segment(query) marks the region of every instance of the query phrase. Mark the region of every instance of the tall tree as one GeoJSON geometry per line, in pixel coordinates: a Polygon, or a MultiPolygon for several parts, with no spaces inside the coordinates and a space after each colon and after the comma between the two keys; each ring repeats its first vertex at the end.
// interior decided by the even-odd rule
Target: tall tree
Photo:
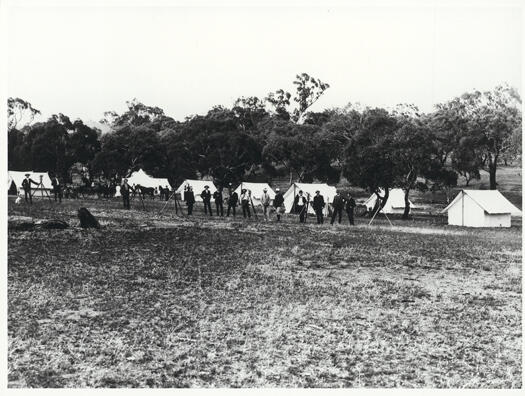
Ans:
{"type": "Polygon", "coordinates": [[[265,99],[268,104],[274,108],[276,117],[285,120],[290,120],[296,123],[302,123],[304,116],[308,110],[323,94],[330,86],[322,81],[311,76],[306,73],[297,74],[294,83],[296,90],[293,100],[297,105],[293,110],[288,109],[291,103],[292,95],[288,92],[281,89],[268,94],[265,99]]]}
{"type": "MultiPolygon", "coordinates": [[[[163,110],[161,108],[153,106],[147,106],[135,98],[132,100],[126,102],[127,109],[122,115],[114,111],[108,111],[104,113],[104,118],[99,122],[106,125],[107,125],[113,129],[116,129],[127,126],[140,126],[149,124],[151,129],[151,123],[158,121],[166,117],[163,110]]],[[[173,121],[171,118],[169,120],[173,121]]]]}
{"type": "Polygon", "coordinates": [[[384,109],[374,108],[376,109],[367,109],[363,112],[361,125],[348,144],[345,151],[345,161],[342,174],[353,184],[369,190],[377,196],[381,209],[388,199],[390,189],[395,186],[396,180],[395,168],[396,164],[396,159],[392,149],[394,142],[394,134],[397,127],[397,120],[384,109]],[[385,195],[380,195],[383,190],[385,195]]]}
{"type": "Polygon", "coordinates": [[[21,129],[25,125],[31,124],[35,116],[41,114],[39,110],[33,107],[31,103],[20,98],[9,97],[7,102],[8,106],[8,131],[15,129],[21,129]]]}
{"type": "Polygon", "coordinates": [[[473,142],[477,142],[481,158],[480,162],[489,173],[490,189],[497,189],[496,173],[501,156],[519,150],[515,145],[516,141],[514,137],[517,132],[521,133],[521,98],[516,90],[508,86],[499,86],[491,91],[477,91],[466,93],[460,97],[454,99],[445,105],[454,119],[461,118],[462,132],[462,137],[468,136],[473,142]]]}

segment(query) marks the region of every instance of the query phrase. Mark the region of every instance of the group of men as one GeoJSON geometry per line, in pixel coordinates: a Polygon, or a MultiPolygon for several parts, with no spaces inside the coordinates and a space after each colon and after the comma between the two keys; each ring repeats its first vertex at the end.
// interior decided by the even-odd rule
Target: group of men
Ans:
{"type": "MultiPolygon", "coordinates": [[[[230,183],[227,201],[228,207],[225,215],[229,217],[231,213],[235,218],[236,214],[236,208],[240,202],[244,218],[251,218],[251,212],[250,207],[254,212],[255,210],[250,189],[241,188],[240,198],[232,188],[230,183]]],[[[285,213],[284,200],[284,194],[277,187],[273,203],[268,191],[265,187],[259,199],[265,222],[270,220],[270,209],[272,205],[276,216],[276,221],[281,221],[281,217],[285,213]]],[[[331,225],[337,220],[341,224],[343,210],[345,210],[350,224],[354,226],[354,211],[356,206],[356,202],[352,196],[343,197],[338,191],[333,200],[332,204],[331,225]]],[[[203,190],[200,195],[204,205],[204,211],[205,215],[213,216],[211,204],[212,197],[215,204],[217,216],[224,216],[224,206],[223,189],[221,187],[212,194],[208,185],[205,185],[203,190]]],[[[306,197],[301,189],[294,199],[292,211],[299,215],[299,221],[305,224],[310,202],[309,195],[306,197]]],[[[317,190],[311,204],[316,214],[318,224],[324,224],[324,209],[326,205],[324,198],[317,190]]],[[[183,199],[187,206],[187,211],[188,215],[192,215],[195,202],[195,196],[191,185],[185,185],[183,199]]]]}
{"type": "MultiPolygon", "coordinates": [[[[230,182],[228,194],[226,216],[227,217],[231,216],[236,217],[236,209],[240,202],[244,218],[251,218],[252,210],[255,211],[250,189],[241,189],[240,196],[232,187],[230,182]]],[[[211,199],[213,198],[215,205],[217,216],[224,216],[224,205],[223,188],[221,187],[212,194],[208,185],[205,185],[203,190],[200,195],[204,205],[204,211],[205,215],[213,216],[211,204],[211,199]]],[[[184,190],[183,199],[187,206],[187,211],[188,215],[192,215],[195,202],[195,196],[191,185],[185,185],[184,190]]],[[[271,197],[265,187],[259,201],[262,205],[264,218],[267,222],[269,219],[270,211],[271,197]]],[[[278,188],[273,203],[277,209],[284,203],[284,199],[278,188]]],[[[276,210],[278,213],[277,218],[280,222],[280,210],[276,210]]]]}
{"type": "MultiPolygon", "coordinates": [[[[354,212],[356,205],[354,198],[350,195],[346,197],[342,197],[338,191],[332,200],[332,212],[330,224],[333,225],[337,217],[339,225],[341,222],[343,208],[347,213],[350,225],[354,225],[354,212]]],[[[308,207],[310,203],[310,197],[305,197],[302,190],[300,190],[294,200],[294,205],[295,213],[299,214],[299,220],[302,224],[305,222],[308,211],[308,207]]],[[[317,190],[312,201],[312,207],[316,215],[317,223],[322,225],[324,222],[324,209],[326,205],[325,201],[319,190],[317,190]]]]}
{"type": "MultiPolygon", "coordinates": [[[[230,182],[228,195],[226,216],[236,216],[236,208],[240,202],[244,218],[251,218],[251,209],[255,211],[252,198],[252,192],[248,189],[242,187],[240,196],[233,190],[230,182]]],[[[354,210],[357,202],[350,195],[343,197],[338,191],[332,201],[332,211],[330,224],[334,224],[335,220],[341,223],[343,210],[345,210],[350,224],[354,226],[354,210]]],[[[270,208],[273,207],[278,223],[285,211],[283,194],[278,187],[273,201],[265,187],[259,199],[262,207],[262,211],[265,221],[270,220],[270,208]]],[[[224,216],[224,202],[222,186],[212,194],[208,185],[206,185],[200,195],[203,202],[205,215],[213,216],[211,201],[212,197],[215,204],[217,216],[224,216]]],[[[294,199],[292,212],[298,214],[300,223],[305,223],[310,203],[310,196],[300,189],[294,199]]],[[[311,204],[315,213],[318,224],[324,224],[324,211],[326,203],[319,190],[317,190],[311,204]]],[[[32,203],[32,184],[37,186],[41,184],[31,179],[31,175],[27,173],[22,183],[26,203],[32,203]]],[[[187,214],[192,215],[195,202],[195,196],[191,185],[185,185],[183,199],[187,206],[187,214]]],[[[130,195],[134,189],[128,184],[128,180],[124,178],[120,187],[120,191],[125,209],[130,209],[130,195]]],[[[52,188],[55,201],[62,201],[62,186],[56,175],[51,178],[52,188]]],[[[164,194],[166,200],[169,196],[168,190],[164,194]]]]}

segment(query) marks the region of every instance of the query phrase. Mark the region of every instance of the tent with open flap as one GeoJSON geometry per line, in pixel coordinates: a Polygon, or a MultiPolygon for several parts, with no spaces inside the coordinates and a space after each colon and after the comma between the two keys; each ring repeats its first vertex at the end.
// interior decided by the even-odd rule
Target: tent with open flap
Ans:
{"type": "MultiPolygon", "coordinates": [[[[22,182],[25,178],[25,174],[29,173],[31,179],[37,183],[40,183],[40,177],[42,177],[42,183],[44,187],[44,190],[52,190],[52,185],[51,180],[47,172],[22,171],[8,171],[8,190],[11,189],[14,183],[17,193],[20,193],[22,186],[22,182]]],[[[42,188],[33,184],[31,185],[32,190],[39,190],[42,188]]]]}

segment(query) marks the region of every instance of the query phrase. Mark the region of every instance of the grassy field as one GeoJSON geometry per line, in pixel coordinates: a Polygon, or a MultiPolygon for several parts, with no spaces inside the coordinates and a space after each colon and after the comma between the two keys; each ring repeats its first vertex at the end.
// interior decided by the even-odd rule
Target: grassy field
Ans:
{"type": "Polygon", "coordinates": [[[61,205],[39,200],[30,208],[15,205],[10,198],[8,213],[66,220],[73,226],[67,230],[9,231],[8,276],[9,387],[242,387],[265,386],[294,387],[465,387],[516,388],[522,386],[521,271],[521,221],[509,229],[470,230],[446,226],[445,216],[418,216],[407,222],[396,219],[392,228],[381,218],[370,228],[359,218],[356,226],[309,223],[302,227],[292,215],[281,224],[202,217],[201,208],[192,220],[174,215],[173,207],[159,215],[159,203],[148,202],[147,210],[120,210],[120,201],[66,201],[61,205]],[[82,205],[90,209],[104,227],[99,230],[80,230],[75,211],[82,205]]]}

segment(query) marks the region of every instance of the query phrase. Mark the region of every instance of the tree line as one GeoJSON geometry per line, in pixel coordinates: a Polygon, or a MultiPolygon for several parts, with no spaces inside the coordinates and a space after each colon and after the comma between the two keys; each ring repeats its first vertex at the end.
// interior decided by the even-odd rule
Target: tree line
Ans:
{"type": "Polygon", "coordinates": [[[111,111],[106,112],[101,122],[110,128],[106,133],[61,114],[53,115],[47,121],[33,123],[33,119],[39,112],[32,104],[19,98],[8,98],[8,165],[10,170],[48,171],[68,181],[70,167],[78,161],[86,166],[93,177],[117,181],[141,167],[154,177],[167,177],[174,186],[188,178],[212,177],[216,184],[224,186],[244,180],[270,181],[276,177],[303,182],[319,181],[334,185],[344,177],[352,184],[376,193],[382,202],[386,202],[390,188],[402,188],[405,192],[408,213],[408,197],[411,190],[449,189],[457,184],[459,176],[468,184],[471,180],[480,178],[480,170],[486,170],[490,176],[490,189],[497,189],[496,177],[498,166],[521,159],[521,98],[515,89],[505,85],[484,92],[472,91],[435,106],[434,112],[422,113],[415,105],[401,104],[390,110],[353,104],[317,112],[309,111],[330,85],[304,73],[296,76],[292,93],[282,89],[271,92],[263,99],[254,96],[238,98],[231,107],[215,106],[203,115],[190,115],[180,122],[165,114],[162,108],[146,105],[135,99],[127,102],[127,110],[121,114],[111,111]]]}

